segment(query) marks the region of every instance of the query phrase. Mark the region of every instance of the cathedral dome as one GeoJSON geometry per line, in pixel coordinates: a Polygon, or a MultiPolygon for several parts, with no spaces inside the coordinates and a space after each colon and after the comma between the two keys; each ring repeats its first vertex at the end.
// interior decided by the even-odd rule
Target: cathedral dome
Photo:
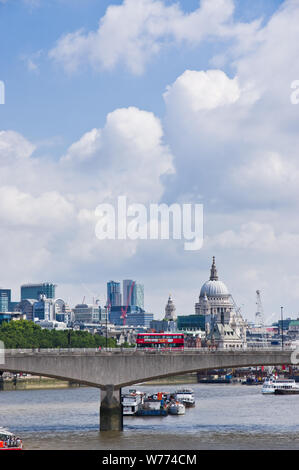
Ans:
{"type": "Polygon", "coordinates": [[[213,261],[211,269],[210,280],[205,282],[202,287],[200,293],[200,297],[204,297],[206,295],[209,299],[209,297],[222,296],[228,296],[229,292],[226,286],[223,282],[218,280],[218,275],[215,263],[215,257],[213,257],[213,261]]]}
{"type": "Polygon", "coordinates": [[[206,282],[205,282],[201,289],[200,293],[200,297],[204,297],[206,295],[209,299],[209,297],[220,296],[225,296],[230,295],[226,286],[222,281],[216,280],[210,280],[206,282]]]}

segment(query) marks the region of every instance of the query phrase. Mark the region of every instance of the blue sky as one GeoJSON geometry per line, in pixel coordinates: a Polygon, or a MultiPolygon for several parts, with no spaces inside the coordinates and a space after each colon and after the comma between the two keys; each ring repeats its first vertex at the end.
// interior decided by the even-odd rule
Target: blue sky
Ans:
{"type": "Polygon", "coordinates": [[[297,211],[298,205],[297,119],[298,107],[290,104],[290,84],[299,77],[296,44],[298,37],[296,22],[299,17],[299,1],[257,0],[180,0],[121,0],[117,1],[77,0],[1,0],[0,5],[0,78],[6,85],[6,103],[0,107],[0,191],[1,243],[5,268],[0,277],[0,284],[12,286],[16,298],[20,282],[50,280],[59,283],[59,294],[73,304],[89,296],[100,295],[101,304],[105,301],[105,282],[110,279],[136,278],[145,284],[146,306],[158,317],[162,316],[169,292],[173,295],[179,313],[193,313],[201,285],[208,278],[211,259],[215,254],[220,275],[249,319],[254,317],[256,288],[261,290],[268,316],[278,314],[283,301],[290,316],[298,315],[299,277],[293,261],[299,252],[297,211]],[[111,202],[122,193],[135,203],[168,202],[199,202],[205,206],[205,241],[203,249],[195,253],[186,253],[180,243],[151,242],[102,244],[94,236],[94,209],[102,202],[111,202]],[[148,143],[139,148],[134,139],[148,143]]]}

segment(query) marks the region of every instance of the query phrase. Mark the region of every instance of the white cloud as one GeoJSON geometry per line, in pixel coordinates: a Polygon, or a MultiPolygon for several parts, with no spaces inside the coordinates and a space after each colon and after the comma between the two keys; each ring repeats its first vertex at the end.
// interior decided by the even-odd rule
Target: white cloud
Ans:
{"type": "Polygon", "coordinates": [[[256,154],[249,160],[245,161],[238,166],[232,169],[230,180],[233,184],[240,197],[245,200],[248,199],[259,201],[266,206],[274,202],[285,205],[285,203],[291,205],[299,202],[299,171],[298,162],[289,157],[285,157],[277,153],[273,152],[259,153],[257,149],[256,154]]]}
{"type": "Polygon", "coordinates": [[[18,133],[17,132],[8,130],[9,131],[0,131],[0,165],[11,162],[14,159],[26,159],[31,156],[35,149],[35,146],[18,133]]]}
{"type": "Polygon", "coordinates": [[[220,248],[228,250],[237,249],[246,250],[261,253],[286,253],[291,245],[292,247],[293,253],[299,254],[299,234],[282,231],[278,233],[271,224],[256,222],[247,222],[249,223],[242,224],[239,230],[228,230],[211,237],[207,237],[206,242],[206,248],[211,249],[220,248]]]}
{"type": "Polygon", "coordinates": [[[2,226],[31,227],[41,230],[46,230],[60,231],[68,226],[70,217],[74,217],[74,210],[71,204],[61,195],[55,191],[40,194],[38,197],[33,197],[31,194],[25,193],[13,186],[2,186],[0,189],[0,214],[2,226]]]}
{"type": "Polygon", "coordinates": [[[162,0],[124,0],[122,4],[108,7],[106,13],[101,19],[97,31],[85,32],[82,29],[65,35],[58,40],[55,46],[49,53],[50,58],[62,63],[67,71],[74,72],[82,63],[86,63],[96,68],[101,67],[110,69],[123,62],[133,74],[142,74],[151,58],[168,44],[180,44],[199,45],[203,40],[218,37],[225,39],[235,38],[237,41],[250,42],[248,38],[252,38],[259,25],[258,21],[250,24],[233,23],[234,0],[202,0],[198,9],[186,14],[177,4],[166,5],[162,0]]]}
{"type": "Polygon", "coordinates": [[[186,110],[192,112],[198,112],[202,110],[211,110],[223,106],[236,103],[240,97],[240,90],[237,78],[231,79],[221,70],[196,71],[186,70],[182,75],[177,78],[173,85],[167,87],[167,90],[164,94],[164,98],[167,105],[171,107],[171,112],[186,110]]]}
{"type": "MultiPolygon", "coordinates": [[[[78,172],[76,164],[86,164],[91,166],[94,176],[99,179],[96,187],[100,188],[97,193],[98,201],[93,201],[96,205],[102,202],[103,198],[115,199],[119,195],[126,194],[132,202],[142,203],[160,199],[164,190],[161,177],[174,172],[171,153],[168,148],[163,142],[163,130],[160,120],[152,113],[140,110],[134,107],[115,110],[107,115],[106,123],[103,129],[95,129],[84,134],[79,141],[75,142],[68,150],[66,154],[61,160],[61,166],[72,165],[70,171],[78,172]]],[[[85,186],[83,181],[81,185],[85,186]]]]}

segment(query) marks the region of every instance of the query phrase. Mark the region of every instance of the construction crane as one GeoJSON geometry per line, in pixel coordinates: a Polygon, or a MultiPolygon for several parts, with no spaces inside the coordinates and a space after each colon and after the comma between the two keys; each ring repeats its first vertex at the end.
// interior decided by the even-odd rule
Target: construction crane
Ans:
{"type": "Polygon", "coordinates": [[[261,294],[259,290],[257,290],[256,293],[256,300],[257,310],[255,316],[255,323],[258,328],[261,328],[262,332],[262,344],[264,348],[267,344],[267,339],[265,331],[265,324],[263,307],[261,299],[261,294]]]}

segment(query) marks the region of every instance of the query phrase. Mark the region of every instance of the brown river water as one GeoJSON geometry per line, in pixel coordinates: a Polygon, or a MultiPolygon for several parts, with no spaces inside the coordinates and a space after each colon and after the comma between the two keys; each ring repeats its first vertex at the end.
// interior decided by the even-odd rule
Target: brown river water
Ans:
{"type": "MultiPolygon", "coordinates": [[[[64,389],[9,391],[0,392],[0,426],[7,428],[22,438],[25,449],[34,450],[51,449],[72,450],[157,450],[161,449],[166,450],[239,450],[272,449],[299,450],[299,395],[283,396],[262,396],[261,386],[205,384],[188,384],[194,391],[196,402],[196,408],[186,409],[186,415],[161,417],[124,417],[124,428],[123,432],[99,433],[99,413],[100,393],[99,389],[83,387],[64,389]]],[[[144,385],[135,387],[146,392],[174,391],[183,385],[155,386],[144,385]]]]}

